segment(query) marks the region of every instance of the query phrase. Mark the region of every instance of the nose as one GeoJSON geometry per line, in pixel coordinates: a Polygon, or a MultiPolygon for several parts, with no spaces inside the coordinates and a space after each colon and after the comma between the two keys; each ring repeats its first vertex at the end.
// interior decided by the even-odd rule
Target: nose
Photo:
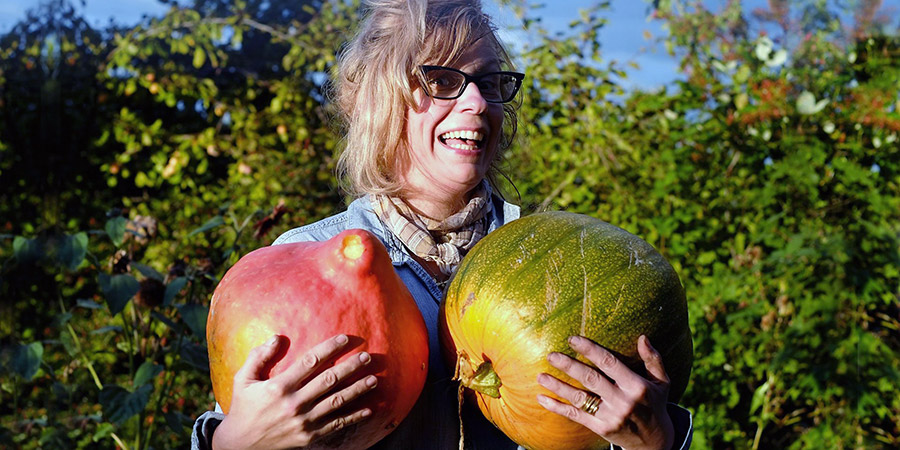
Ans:
{"type": "Polygon", "coordinates": [[[457,100],[457,107],[462,109],[464,111],[470,111],[476,114],[481,114],[487,109],[488,103],[481,94],[480,90],[475,83],[468,83],[463,93],[457,100]]]}

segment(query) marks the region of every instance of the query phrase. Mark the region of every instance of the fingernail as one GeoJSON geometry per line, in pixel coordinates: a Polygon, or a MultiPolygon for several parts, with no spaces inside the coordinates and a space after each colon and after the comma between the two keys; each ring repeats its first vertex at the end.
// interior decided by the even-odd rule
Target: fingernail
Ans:
{"type": "Polygon", "coordinates": [[[560,353],[556,352],[551,352],[548,356],[547,358],[549,362],[554,363],[560,362],[562,360],[561,355],[560,353]]]}
{"type": "Polygon", "coordinates": [[[368,409],[366,409],[361,412],[361,416],[364,417],[368,417],[372,415],[372,411],[368,409]]]}
{"type": "Polygon", "coordinates": [[[367,363],[371,360],[371,356],[366,352],[363,352],[359,354],[359,359],[363,364],[367,363]]]}
{"type": "Polygon", "coordinates": [[[543,406],[547,406],[548,404],[547,398],[544,395],[540,394],[538,395],[537,396],[537,400],[539,404],[543,406]]]}
{"type": "Polygon", "coordinates": [[[569,343],[571,344],[578,345],[582,343],[583,341],[581,337],[577,336],[570,336],[568,340],[569,343]]]}
{"type": "Polygon", "coordinates": [[[374,387],[377,383],[377,377],[374,376],[374,375],[368,377],[365,382],[368,387],[374,387]]]}
{"type": "Polygon", "coordinates": [[[348,338],[346,335],[342,334],[336,337],[335,340],[338,344],[343,345],[347,343],[348,342],[348,338]]]}

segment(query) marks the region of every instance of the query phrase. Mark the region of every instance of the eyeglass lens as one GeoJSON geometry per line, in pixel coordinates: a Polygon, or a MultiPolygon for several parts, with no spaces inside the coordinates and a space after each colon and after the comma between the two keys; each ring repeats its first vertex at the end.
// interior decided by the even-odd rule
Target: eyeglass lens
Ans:
{"type": "MultiPolygon", "coordinates": [[[[442,68],[430,68],[425,74],[425,81],[431,95],[436,98],[449,99],[457,98],[463,93],[466,83],[466,77],[463,73],[442,68]]],[[[468,78],[477,85],[481,94],[487,101],[496,102],[503,102],[510,101],[514,96],[517,90],[518,80],[512,75],[501,73],[489,73],[472,77],[468,78]]]]}

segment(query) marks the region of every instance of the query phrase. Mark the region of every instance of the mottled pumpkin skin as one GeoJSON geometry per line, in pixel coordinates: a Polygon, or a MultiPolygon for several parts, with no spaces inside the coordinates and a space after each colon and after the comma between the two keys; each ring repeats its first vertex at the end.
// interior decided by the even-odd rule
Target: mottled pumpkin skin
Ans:
{"type": "Polygon", "coordinates": [[[489,360],[500,380],[499,399],[474,391],[479,407],[487,418],[518,444],[530,449],[583,449],[608,448],[608,443],[580,425],[544,409],[535,401],[538,393],[556,396],[536,383],[540,372],[549,373],[580,388],[580,384],[550,365],[545,358],[552,350],[576,356],[566,342],[570,335],[584,335],[614,352],[639,374],[645,370],[637,352],[637,338],[644,333],[661,354],[671,382],[669,401],[677,401],[686,389],[693,358],[685,295],[675,270],[656,250],[639,238],[619,228],[587,216],[563,212],[545,212],[517,219],[489,234],[468,253],[447,290],[442,311],[442,343],[446,358],[454,365],[463,357],[471,368],[489,360]]]}
{"type": "Polygon", "coordinates": [[[375,236],[365,230],[346,230],[328,241],[295,243],[264,247],[245,255],[226,274],[213,293],[207,327],[211,378],[216,399],[226,413],[230,410],[234,375],[244,363],[251,349],[264,343],[273,335],[285,336],[290,343],[284,355],[268,372],[270,377],[282,372],[315,345],[339,333],[350,336],[349,349],[336,360],[340,361],[360,351],[368,351],[373,359],[359,378],[369,373],[378,376],[378,387],[353,403],[353,408],[370,407],[374,413],[341,442],[329,442],[336,448],[367,448],[389,434],[408,414],[421,392],[427,375],[428,355],[428,338],[424,321],[410,293],[395,272],[385,248],[375,236]]]}

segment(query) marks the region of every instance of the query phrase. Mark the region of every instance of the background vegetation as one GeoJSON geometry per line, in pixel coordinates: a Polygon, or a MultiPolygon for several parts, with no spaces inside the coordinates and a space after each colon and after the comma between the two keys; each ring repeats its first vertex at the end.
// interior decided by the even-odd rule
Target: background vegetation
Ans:
{"type": "MultiPolygon", "coordinates": [[[[519,65],[528,75],[522,101],[519,142],[506,154],[506,170],[515,184],[504,191],[528,210],[563,209],[595,216],[638,234],[661,250],[679,271],[689,296],[696,357],[691,385],[681,403],[695,412],[695,448],[895,448],[900,445],[900,288],[900,36],[900,14],[876,1],[770,0],[767,7],[749,12],[733,1],[711,10],[699,2],[657,0],[647,9],[668,28],[664,46],[680,60],[684,80],[657,91],[623,90],[623,66],[605,60],[597,33],[605,23],[603,3],[583,13],[567,34],[544,31],[538,16],[523,0],[505,0],[519,15],[527,40],[517,49],[519,65]]],[[[193,417],[213,405],[206,366],[205,321],[209,296],[220,276],[245,252],[269,243],[280,231],[339,211],[346,199],[333,180],[333,160],[341,135],[326,95],[335,53],[359,19],[357,2],[313,0],[199,0],[132,27],[92,28],[66,1],[56,0],[37,9],[0,39],[0,445],[13,448],[186,447],[193,417]]]]}

